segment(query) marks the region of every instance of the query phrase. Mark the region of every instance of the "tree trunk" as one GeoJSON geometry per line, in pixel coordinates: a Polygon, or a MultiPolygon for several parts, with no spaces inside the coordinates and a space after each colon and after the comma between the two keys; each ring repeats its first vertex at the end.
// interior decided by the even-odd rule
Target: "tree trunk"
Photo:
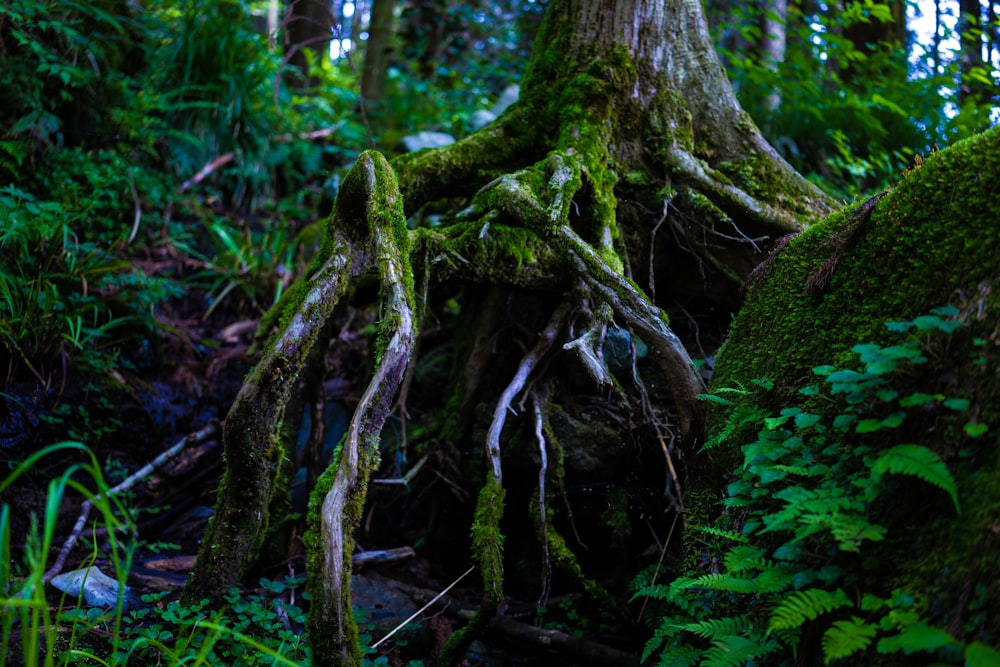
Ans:
{"type": "MultiPolygon", "coordinates": [[[[787,38],[787,13],[788,5],[787,0],[766,0],[764,8],[764,15],[762,21],[762,38],[759,46],[763,61],[771,72],[777,75],[778,66],[784,61],[787,38]]],[[[780,91],[776,86],[769,94],[765,102],[765,108],[772,113],[779,109],[781,101],[780,91]]]]}
{"type": "Polygon", "coordinates": [[[394,34],[394,18],[395,0],[373,0],[368,31],[369,36],[366,43],[361,80],[361,94],[366,104],[377,105],[383,95],[394,34]]]}
{"type": "Polygon", "coordinates": [[[959,0],[960,17],[956,29],[959,34],[961,45],[959,58],[961,72],[960,101],[972,100],[981,105],[988,104],[992,98],[992,91],[985,74],[993,67],[983,59],[983,14],[980,0],[959,0]]]}
{"type": "Polygon", "coordinates": [[[288,12],[284,22],[287,30],[285,49],[286,57],[289,63],[297,68],[297,73],[288,76],[289,83],[298,88],[318,85],[318,80],[309,78],[307,53],[311,53],[313,61],[317,62],[322,58],[328,57],[332,32],[332,15],[324,0],[292,0],[289,5],[288,12]]]}
{"type": "MultiPolygon", "coordinates": [[[[473,285],[456,297],[461,315],[448,331],[454,336],[451,377],[421,392],[423,402],[434,401],[435,424],[423,430],[426,446],[457,454],[472,441],[483,444],[481,480],[470,543],[483,581],[483,604],[476,619],[446,645],[442,660],[459,661],[475,632],[487,625],[505,596],[503,512],[516,499],[507,489],[520,484],[517,442],[553,460],[552,470],[533,473],[526,483],[539,487],[530,504],[547,562],[578,581],[590,598],[609,610],[624,606],[588,575],[559,529],[561,517],[552,496],[565,491],[565,466],[588,465],[604,474],[624,468],[623,441],[656,453],[658,482],[674,510],[683,512],[683,495],[673,458],[692,453],[703,429],[702,379],[661,307],[681,298],[705,300],[730,309],[739,304],[738,289],[775,241],[831,210],[831,201],[789,167],[766,142],[738,103],[710,44],[700,0],[552,0],[521,85],[521,99],[495,123],[453,145],[399,157],[393,163],[407,216],[438,200],[464,200],[465,209],[439,225],[411,230],[409,243],[379,245],[378,262],[395,262],[404,285],[421,276],[426,303],[435,304],[435,286],[473,285]],[[577,392],[600,401],[603,411],[580,411],[577,392]],[[624,359],[614,364],[613,342],[625,343],[624,359]],[[650,363],[640,364],[639,346],[648,347],[650,363]]],[[[247,500],[242,488],[266,498],[274,472],[273,439],[287,394],[272,385],[291,386],[320,319],[325,319],[341,294],[348,265],[355,277],[364,265],[362,247],[344,239],[363,217],[395,216],[396,199],[386,193],[387,176],[369,156],[342,188],[313,277],[288,298],[284,322],[226,422],[227,484],[187,595],[192,600],[226,587],[249,565],[253,550],[232,547],[255,542],[262,504],[238,508],[239,527],[228,504],[247,500]]],[[[398,366],[374,377],[367,393],[377,397],[354,417],[358,429],[312,495],[308,544],[313,610],[314,664],[359,664],[346,575],[350,533],[364,500],[364,476],[373,466],[371,447],[399,378],[398,366]]],[[[601,532],[601,523],[615,522],[598,540],[613,544],[628,529],[628,503],[623,494],[584,528],[601,532]]],[[[408,318],[391,311],[382,318],[403,333],[408,318]]],[[[405,357],[409,350],[395,345],[396,355],[379,354],[382,364],[405,357]]]]}

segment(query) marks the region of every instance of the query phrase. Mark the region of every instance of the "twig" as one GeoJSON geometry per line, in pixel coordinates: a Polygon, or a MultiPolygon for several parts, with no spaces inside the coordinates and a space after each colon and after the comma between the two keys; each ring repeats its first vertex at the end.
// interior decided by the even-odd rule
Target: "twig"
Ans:
{"type": "Polygon", "coordinates": [[[134,177],[131,168],[128,171],[128,177],[132,196],[135,206],[135,214],[133,226],[129,236],[127,240],[127,244],[131,244],[137,234],[142,216],[141,204],[135,183],[134,177]]]}
{"type": "MultiPolygon", "coordinates": [[[[655,583],[671,540],[673,534],[680,514],[676,513],[666,540],[662,546],[661,553],[656,567],[650,581],[650,587],[655,583]]],[[[637,622],[641,621],[646,607],[650,598],[645,597],[637,618],[637,622]]]]}
{"type": "Polygon", "coordinates": [[[439,593],[422,607],[398,625],[380,640],[371,645],[371,649],[376,648],[406,626],[410,622],[416,618],[440,599],[444,596],[455,586],[476,569],[476,566],[472,566],[448,586],[439,593]]]}
{"type": "Polygon", "coordinates": [[[184,182],[180,187],[178,192],[182,193],[199,183],[216,170],[234,159],[234,154],[230,152],[217,158],[206,165],[190,179],[184,182]]]}
{"type": "MultiPolygon", "coordinates": [[[[170,448],[162,453],[118,485],[110,489],[104,494],[98,494],[94,500],[112,496],[130,489],[157,469],[181,453],[186,446],[203,442],[218,434],[220,429],[217,421],[213,420],[201,430],[186,436],[170,448]]],[[[80,515],[69,536],[65,541],[52,567],[43,575],[43,583],[47,583],[54,577],[60,573],[70,552],[75,545],[85,526],[94,502],[89,499],[82,502],[80,515]]]]}

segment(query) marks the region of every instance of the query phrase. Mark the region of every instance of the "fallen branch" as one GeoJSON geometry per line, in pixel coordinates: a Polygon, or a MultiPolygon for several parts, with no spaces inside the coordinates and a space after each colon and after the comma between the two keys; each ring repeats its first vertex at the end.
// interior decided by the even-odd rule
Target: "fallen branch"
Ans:
{"type": "Polygon", "coordinates": [[[229,152],[208,163],[190,179],[184,182],[179,188],[178,193],[183,193],[195,185],[199,183],[216,170],[234,159],[234,154],[229,152]]]}
{"type": "MultiPolygon", "coordinates": [[[[200,430],[186,436],[119,484],[108,490],[106,494],[98,494],[95,500],[115,495],[127,491],[178,455],[188,446],[201,443],[217,435],[220,431],[219,423],[214,420],[200,430]]],[[[69,536],[65,541],[53,565],[43,576],[43,583],[47,583],[61,572],[66,560],[82,533],[93,506],[93,501],[88,499],[81,506],[81,512],[69,536]]]]}

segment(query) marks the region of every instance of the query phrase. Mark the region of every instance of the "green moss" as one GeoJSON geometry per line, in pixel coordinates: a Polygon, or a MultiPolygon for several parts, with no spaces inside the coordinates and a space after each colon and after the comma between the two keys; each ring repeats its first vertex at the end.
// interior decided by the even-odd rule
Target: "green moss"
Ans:
{"type": "Polygon", "coordinates": [[[532,231],[521,227],[514,227],[494,222],[486,228],[482,222],[460,223],[438,230],[421,228],[413,231],[414,262],[431,262],[435,280],[444,281],[452,279],[473,280],[481,283],[536,288],[556,284],[565,277],[560,270],[562,263],[547,244],[532,231]]]}
{"type": "MultiPolygon", "coordinates": [[[[943,458],[955,476],[964,513],[957,517],[947,501],[933,502],[924,494],[902,507],[884,508],[890,539],[874,548],[869,564],[887,586],[905,589],[926,603],[926,613],[943,628],[960,619],[966,626],[954,630],[965,638],[994,642],[1000,631],[1000,583],[995,576],[1000,540],[993,525],[1000,509],[1000,326],[1000,269],[995,254],[1000,245],[1000,226],[996,221],[996,183],[1000,181],[1000,129],[995,129],[930,156],[922,167],[909,171],[893,191],[881,198],[855,238],[849,232],[858,225],[857,203],[833,214],[796,237],[775,259],[761,285],[752,288],[717,360],[712,388],[748,386],[753,378],[767,377],[776,384],[772,392],[747,398],[772,412],[801,400],[794,391],[815,379],[810,370],[821,363],[856,368],[853,346],[860,342],[897,343],[900,335],[887,331],[884,322],[909,320],[945,303],[958,306],[963,326],[945,342],[923,341],[932,346],[932,373],[913,374],[913,390],[965,396],[971,400],[969,412],[947,414],[917,430],[892,432],[893,442],[915,442],[932,448],[943,458]],[[962,426],[970,420],[990,426],[988,433],[976,439],[965,437],[962,426]],[[818,271],[827,275],[830,281],[820,289],[806,289],[818,271]]],[[[749,441],[750,433],[736,434],[731,448],[714,450],[721,465],[734,465],[738,445],[749,441]]],[[[714,407],[709,428],[720,430],[729,412],[714,407]]]]}
{"type": "Polygon", "coordinates": [[[503,561],[503,547],[504,539],[499,527],[504,509],[505,490],[497,482],[490,480],[480,490],[471,531],[473,552],[484,582],[484,595],[495,604],[502,602],[504,574],[503,561]]]}
{"type": "Polygon", "coordinates": [[[668,164],[667,151],[675,145],[689,152],[693,152],[694,147],[692,118],[686,102],[679,91],[668,88],[657,93],[650,102],[646,117],[647,128],[645,133],[646,141],[650,143],[651,152],[661,164],[668,164]]]}

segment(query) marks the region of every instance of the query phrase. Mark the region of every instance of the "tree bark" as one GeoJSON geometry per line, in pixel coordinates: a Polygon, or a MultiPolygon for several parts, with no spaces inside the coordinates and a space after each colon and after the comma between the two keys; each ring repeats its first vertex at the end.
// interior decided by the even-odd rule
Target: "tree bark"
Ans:
{"type": "MultiPolygon", "coordinates": [[[[777,76],[778,66],[784,61],[787,39],[787,13],[788,5],[787,0],[766,0],[762,20],[762,35],[760,47],[763,62],[770,71],[777,76]]],[[[772,113],[779,109],[781,102],[781,95],[779,90],[776,86],[768,95],[765,102],[765,108],[772,113]]]]}
{"type": "Polygon", "coordinates": [[[395,29],[394,9],[396,4],[394,0],[373,0],[371,11],[371,16],[368,28],[369,37],[366,43],[361,80],[361,94],[366,104],[377,105],[383,95],[395,29]]]}

